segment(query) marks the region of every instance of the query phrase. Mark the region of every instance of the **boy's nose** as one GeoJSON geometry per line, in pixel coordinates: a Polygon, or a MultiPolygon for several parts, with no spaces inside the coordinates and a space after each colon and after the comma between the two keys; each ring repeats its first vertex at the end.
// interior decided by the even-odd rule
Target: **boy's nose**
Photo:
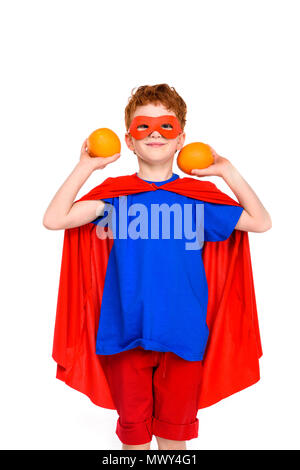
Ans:
{"type": "Polygon", "coordinates": [[[153,131],[153,132],[149,134],[150,138],[151,136],[158,137],[156,136],[161,136],[161,134],[156,130],[153,131]]]}

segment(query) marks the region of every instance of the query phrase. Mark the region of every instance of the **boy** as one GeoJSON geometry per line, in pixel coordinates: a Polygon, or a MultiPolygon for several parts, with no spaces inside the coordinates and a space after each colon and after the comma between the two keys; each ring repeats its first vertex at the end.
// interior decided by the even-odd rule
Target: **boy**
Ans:
{"type": "Polygon", "coordinates": [[[131,175],[108,179],[74,203],[78,191],[92,172],[118,160],[120,153],[108,158],[91,158],[86,150],[86,141],[82,145],[80,161],[53,198],[45,214],[43,223],[47,229],[65,229],[65,234],[53,352],[53,357],[58,362],[57,377],[86,394],[98,405],[117,410],[119,415],[116,432],[122,443],[122,449],[150,449],[152,435],[156,436],[159,449],[186,449],[186,440],[198,437],[197,408],[207,406],[259,380],[258,361],[261,353],[247,232],[263,232],[271,228],[271,218],[254,192],[230,162],[213,151],[214,163],[204,170],[192,170],[195,176],[216,175],[224,179],[238,199],[238,203],[217,189],[212,183],[179,176],[172,171],[174,156],[184,145],[186,105],[174,88],[162,84],[139,87],[125,108],[126,144],[137,156],[139,171],[131,175]],[[171,208],[165,233],[161,228],[159,208],[171,208]],[[197,233],[192,243],[186,234],[186,227],[191,234],[197,233]],[[108,218],[102,217],[106,209],[110,209],[108,218]],[[109,225],[107,233],[104,228],[108,220],[109,225]]]}

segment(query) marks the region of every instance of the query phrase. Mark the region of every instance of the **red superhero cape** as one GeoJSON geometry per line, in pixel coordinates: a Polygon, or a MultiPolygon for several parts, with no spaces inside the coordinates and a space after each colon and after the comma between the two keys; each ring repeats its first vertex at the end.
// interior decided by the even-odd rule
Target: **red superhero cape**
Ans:
{"type": "MultiPolygon", "coordinates": [[[[208,285],[208,298],[207,323],[210,333],[204,357],[202,361],[203,377],[198,408],[204,408],[255,383],[260,379],[259,368],[259,359],[262,355],[248,236],[246,231],[234,230],[227,240],[216,242],[204,242],[203,251],[203,259],[208,285]]],[[[63,381],[69,386],[87,395],[95,405],[110,409],[116,409],[99,357],[95,352],[97,334],[104,283],[109,255],[113,242],[112,238],[98,238],[96,224],[90,223],[82,226],[65,230],[62,255],[53,346],[53,358],[57,363],[57,378],[63,381]]],[[[210,182],[184,176],[163,185],[158,188],[203,201],[221,204],[241,205],[210,182]]],[[[155,183],[147,183],[135,174],[108,178],[77,201],[88,200],[96,200],[158,189],[155,183]]]]}

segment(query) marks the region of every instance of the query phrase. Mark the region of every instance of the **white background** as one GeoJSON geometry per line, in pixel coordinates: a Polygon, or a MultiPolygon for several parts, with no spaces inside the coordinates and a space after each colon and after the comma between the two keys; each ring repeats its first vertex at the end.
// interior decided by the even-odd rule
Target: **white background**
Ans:
{"type": "MultiPolygon", "coordinates": [[[[198,438],[187,442],[188,449],[299,449],[299,244],[298,200],[299,184],[299,26],[299,1],[256,0],[120,1],[109,2],[87,0],[15,1],[1,2],[0,16],[1,64],[1,272],[1,447],[8,449],[121,449],[121,443],[115,432],[117,412],[95,406],[88,398],[56,379],[56,365],[51,356],[63,235],[63,231],[48,231],[42,224],[43,215],[54,194],[76,165],[84,139],[97,127],[110,127],[120,136],[122,144],[121,158],[104,169],[95,171],[78,193],[80,197],[108,177],[138,172],[136,157],[125,145],[124,109],[132,89],[145,84],[167,83],[175,88],[188,105],[186,142],[201,141],[208,143],[221,155],[231,160],[259,197],[272,216],[273,228],[266,233],[249,233],[255,287],[264,356],[261,360],[261,382],[211,407],[198,412],[200,425],[198,438]]],[[[235,196],[220,177],[207,177],[223,191],[235,196]]],[[[154,436],[151,449],[158,449],[154,436]]],[[[174,171],[184,176],[174,162],[174,171]]]]}

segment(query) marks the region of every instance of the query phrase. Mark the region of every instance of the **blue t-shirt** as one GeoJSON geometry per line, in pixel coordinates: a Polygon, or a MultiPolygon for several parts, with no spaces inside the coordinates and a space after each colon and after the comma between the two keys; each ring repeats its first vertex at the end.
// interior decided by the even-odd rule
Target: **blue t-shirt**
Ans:
{"type": "MultiPolygon", "coordinates": [[[[146,350],[171,351],[186,360],[195,361],[203,358],[209,332],[206,322],[208,295],[208,287],[202,257],[203,241],[219,241],[226,240],[234,229],[243,210],[243,207],[211,203],[194,199],[169,191],[158,189],[130,195],[104,199],[115,215],[114,222],[114,242],[109,256],[104,284],[96,346],[96,353],[103,355],[113,354],[140,346],[146,350]],[[169,218],[161,212],[151,212],[153,208],[157,210],[164,203],[175,209],[169,211],[169,218]],[[184,231],[184,219],[191,223],[188,230],[184,231]],[[144,215],[142,228],[137,220],[144,215]],[[130,235],[124,236],[124,226],[130,235]],[[164,229],[163,217],[167,222],[164,229]]],[[[172,177],[166,181],[154,182],[157,187],[180,177],[174,173],[172,177]]],[[[103,215],[92,222],[96,224],[107,215],[106,210],[103,215]]]]}

